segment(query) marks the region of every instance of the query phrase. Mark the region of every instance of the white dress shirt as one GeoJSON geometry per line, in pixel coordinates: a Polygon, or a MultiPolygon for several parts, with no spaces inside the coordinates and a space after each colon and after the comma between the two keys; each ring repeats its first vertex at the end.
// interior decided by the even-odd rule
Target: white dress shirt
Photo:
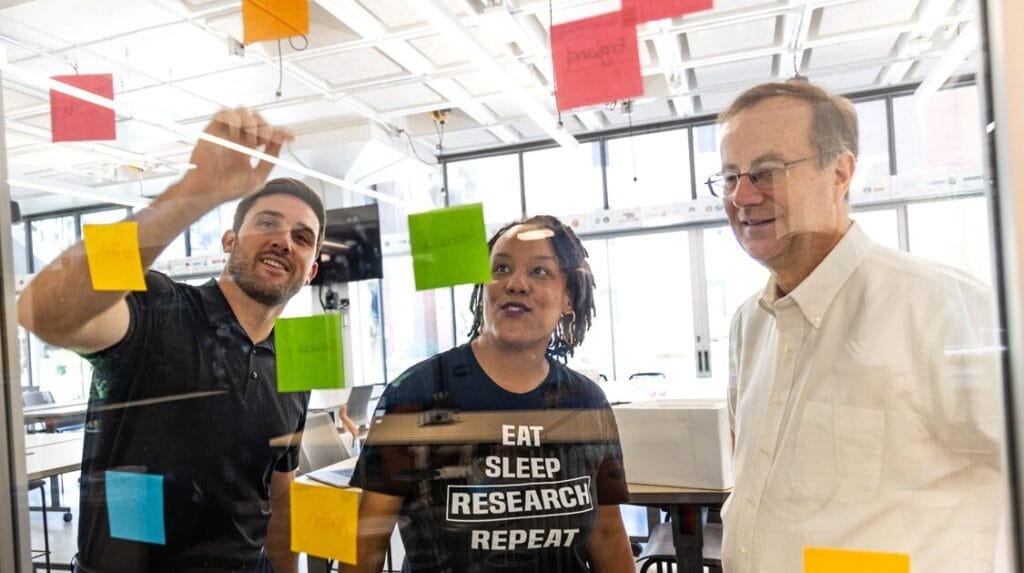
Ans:
{"type": "Polygon", "coordinates": [[[955,269],[932,264],[873,243],[855,223],[837,246],[797,288],[780,299],[774,281],[738,309],[732,324],[729,393],[730,419],[735,438],[734,491],[724,510],[724,567],[730,573],[765,572],[800,573],[804,547],[828,547],[909,554],[914,573],[991,572],[1008,484],[1003,472],[1002,394],[991,289],[955,269]]]}

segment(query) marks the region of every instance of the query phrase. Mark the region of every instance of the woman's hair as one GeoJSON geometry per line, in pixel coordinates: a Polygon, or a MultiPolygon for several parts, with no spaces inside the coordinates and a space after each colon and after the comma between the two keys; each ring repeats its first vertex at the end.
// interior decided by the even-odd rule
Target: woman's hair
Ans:
{"type": "MultiPolygon", "coordinates": [[[[564,362],[582,342],[595,314],[594,292],[595,281],[587,259],[588,253],[572,229],[553,216],[538,215],[507,224],[496,232],[487,243],[491,252],[497,240],[510,229],[518,225],[528,226],[548,230],[553,234],[549,237],[560,268],[566,274],[566,288],[570,297],[573,313],[561,317],[547,349],[548,354],[564,362]]],[[[483,296],[485,284],[476,284],[471,295],[470,309],[475,317],[469,334],[470,341],[481,335],[484,319],[483,296]]]]}

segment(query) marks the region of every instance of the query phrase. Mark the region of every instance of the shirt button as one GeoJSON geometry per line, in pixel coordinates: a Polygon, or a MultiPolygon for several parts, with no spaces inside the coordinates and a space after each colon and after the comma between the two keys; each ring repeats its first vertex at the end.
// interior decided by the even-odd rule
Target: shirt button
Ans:
{"type": "Polygon", "coordinates": [[[251,378],[255,380],[256,379],[258,378],[258,374],[256,371],[252,371],[254,372],[251,372],[251,378]]]}
{"type": "Polygon", "coordinates": [[[821,321],[821,317],[813,317],[812,316],[811,321],[814,326],[819,326],[821,321]]]}
{"type": "Polygon", "coordinates": [[[793,347],[790,345],[788,345],[784,347],[784,351],[786,354],[790,354],[793,350],[793,347]]]}
{"type": "Polygon", "coordinates": [[[747,555],[748,552],[746,547],[745,546],[741,546],[740,549],[740,553],[743,555],[747,555]]]}
{"type": "Polygon", "coordinates": [[[766,445],[762,445],[759,450],[761,454],[766,455],[770,454],[770,448],[766,445]]]}
{"type": "Polygon", "coordinates": [[[750,495],[749,497],[748,495],[747,501],[748,505],[752,506],[752,507],[756,505],[756,500],[754,496],[750,495]]]}
{"type": "Polygon", "coordinates": [[[780,396],[778,395],[773,395],[771,399],[772,403],[776,404],[780,404],[782,401],[780,396]]]}

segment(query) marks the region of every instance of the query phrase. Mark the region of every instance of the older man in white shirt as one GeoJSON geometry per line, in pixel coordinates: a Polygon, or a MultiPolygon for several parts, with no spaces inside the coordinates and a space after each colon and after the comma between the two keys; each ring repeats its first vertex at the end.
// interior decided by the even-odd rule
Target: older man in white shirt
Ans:
{"type": "Polygon", "coordinates": [[[875,244],[849,217],[847,195],[855,167],[858,139],[856,113],[851,103],[801,80],[755,87],[741,95],[723,115],[722,172],[708,180],[709,188],[724,200],[730,223],[742,248],[772,272],[767,285],[739,308],[732,323],[729,404],[735,443],[735,489],[725,509],[724,566],[729,573],[803,571],[803,551],[811,546],[909,555],[915,573],[992,572],[1007,485],[1003,467],[1001,387],[991,289],[954,269],[933,264],[875,244]]]}

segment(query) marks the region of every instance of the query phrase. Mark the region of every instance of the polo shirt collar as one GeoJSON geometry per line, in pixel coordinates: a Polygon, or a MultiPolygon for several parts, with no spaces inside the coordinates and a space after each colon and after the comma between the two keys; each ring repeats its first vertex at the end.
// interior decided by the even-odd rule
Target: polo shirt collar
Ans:
{"type": "Polygon", "coordinates": [[[798,306],[807,321],[815,328],[820,328],[827,311],[841,289],[867,254],[874,244],[858,224],[853,222],[845,235],[819,265],[793,290],[785,296],[779,298],[774,276],[770,278],[759,301],[761,308],[773,315],[776,303],[789,299],[798,306]]]}
{"type": "MultiPolygon", "coordinates": [[[[216,332],[226,325],[245,341],[250,340],[238,321],[226,299],[217,281],[212,278],[198,288],[201,299],[210,327],[216,332]]],[[[272,330],[267,339],[256,344],[257,347],[267,348],[272,352],[276,351],[274,334],[272,330]]]]}

